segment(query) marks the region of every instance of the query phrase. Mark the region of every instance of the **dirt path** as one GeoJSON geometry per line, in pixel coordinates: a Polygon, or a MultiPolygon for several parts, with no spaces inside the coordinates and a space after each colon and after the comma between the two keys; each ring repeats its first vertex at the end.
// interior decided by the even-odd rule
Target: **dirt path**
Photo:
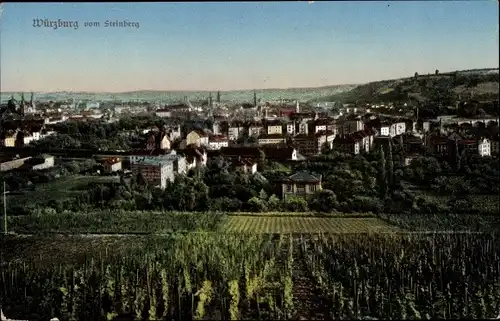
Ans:
{"type": "Polygon", "coordinates": [[[333,320],[329,314],[329,305],[321,294],[315,283],[308,274],[306,268],[306,263],[303,256],[300,244],[295,244],[293,248],[294,263],[293,264],[293,279],[294,289],[293,293],[294,307],[297,312],[297,320],[333,320]]]}

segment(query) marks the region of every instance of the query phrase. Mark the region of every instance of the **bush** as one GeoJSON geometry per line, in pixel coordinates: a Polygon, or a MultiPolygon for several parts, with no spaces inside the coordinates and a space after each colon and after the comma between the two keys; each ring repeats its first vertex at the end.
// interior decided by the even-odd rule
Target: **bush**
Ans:
{"type": "Polygon", "coordinates": [[[240,200],[227,197],[220,197],[222,198],[217,198],[213,200],[211,206],[210,205],[211,210],[218,211],[226,211],[231,212],[240,211],[243,203],[240,200]]]}
{"type": "Polygon", "coordinates": [[[290,196],[286,198],[285,202],[285,206],[288,211],[295,212],[305,212],[308,210],[307,201],[304,199],[300,197],[290,197],[290,196]]]}
{"type": "Polygon", "coordinates": [[[356,212],[369,212],[378,213],[382,212],[384,207],[382,202],[380,199],[373,197],[360,196],[356,196],[351,200],[349,202],[349,206],[351,211],[356,212]]]}

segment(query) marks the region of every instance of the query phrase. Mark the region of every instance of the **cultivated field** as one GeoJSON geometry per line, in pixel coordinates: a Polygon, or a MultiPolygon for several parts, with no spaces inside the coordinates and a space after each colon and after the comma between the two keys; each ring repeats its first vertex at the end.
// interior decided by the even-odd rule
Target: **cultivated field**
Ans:
{"type": "Polygon", "coordinates": [[[373,234],[285,235],[239,235],[223,233],[169,234],[161,237],[111,237],[95,239],[73,237],[29,238],[5,237],[1,253],[0,303],[6,316],[17,319],[48,320],[54,316],[62,320],[113,320],[116,315],[127,316],[124,320],[234,320],[238,319],[255,320],[357,320],[369,317],[381,319],[484,319],[497,317],[500,307],[500,265],[500,238],[494,234],[459,234],[415,235],[392,233],[373,234]]]}
{"type": "Polygon", "coordinates": [[[110,211],[93,211],[78,213],[48,213],[9,217],[8,227],[10,231],[20,234],[42,234],[46,233],[83,234],[164,234],[176,232],[202,232],[270,234],[307,233],[350,233],[389,232],[404,231],[375,217],[371,214],[333,214],[322,216],[317,216],[313,213],[289,213],[269,214],[265,213],[250,215],[246,213],[214,213],[210,212],[202,213],[174,212],[110,211]]]}
{"type": "Polygon", "coordinates": [[[325,233],[343,233],[396,232],[402,230],[377,218],[369,217],[350,218],[346,217],[298,217],[260,216],[230,215],[219,230],[223,232],[236,233],[268,233],[272,234],[325,233]]]}

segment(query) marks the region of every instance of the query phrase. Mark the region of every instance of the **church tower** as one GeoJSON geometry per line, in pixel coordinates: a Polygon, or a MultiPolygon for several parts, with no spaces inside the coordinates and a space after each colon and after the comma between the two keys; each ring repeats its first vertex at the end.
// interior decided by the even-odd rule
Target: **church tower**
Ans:
{"type": "Polygon", "coordinates": [[[253,98],[254,104],[253,104],[255,108],[257,105],[257,99],[256,92],[254,89],[254,97],[253,98]]]}
{"type": "Polygon", "coordinates": [[[32,112],[35,112],[34,96],[34,94],[35,93],[31,92],[30,102],[30,106],[32,110],[32,112]]]}
{"type": "Polygon", "coordinates": [[[298,99],[296,102],[296,113],[300,113],[300,107],[298,99]]]}
{"type": "Polygon", "coordinates": [[[217,94],[216,100],[219,105],[220,103],[220,91],[218,91],[217,94]]]}
{"type": "Polygon", "coordinates": [[[20,116],[24,117],[25,113],[25,102],[24,93],[22,93],[21,96],[21,101],[19,110],[20,116]]]}

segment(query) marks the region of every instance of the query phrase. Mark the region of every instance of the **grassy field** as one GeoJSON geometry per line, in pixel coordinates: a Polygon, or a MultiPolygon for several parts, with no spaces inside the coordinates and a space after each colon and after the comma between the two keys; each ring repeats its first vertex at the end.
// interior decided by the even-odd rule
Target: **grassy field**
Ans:
{"type": "Polygon", "coordinates": [[[265,216],[261,217],[255,216],[231,215],[220,228],[219,231],[233,233],[270,233],[275,234],[300,233],[357,233],[380,232],[391,232],[400,231],[402,230],[377,218],[369,217],[360,217],[356,218],[344,217],[295,217],[265,216]]]}
{"type": "Polygon", "coordinates": [[[50,182],[39,184],[37,184],[35,190],[25,192],[21,194],[15,194],[11,195],[7,194],[7,200],[8,204],[23,204],[27,202],[39,204],[44,203],[51,200],[55,200],[71,196],[79,193],[81,189],[90,183],[97,182],[95,183],[119,182],[119,177],[115,176],[94,176],[72,175],[70,176],[62,177],[50,182]]]}
{"type": "Polygon", "coordinates": [[[138,234],[163,234],[175,232],[208,231],[216,231],[226,216],[221,213],[156,212],[150,211],[144,212],[140,211],[92,211],[94,212],[76,213],[50,213],[21,216],[15,216],[9,217],[8,225],[9,231],[21,234],[41,234],[50,233],[73,234],[82,234],[86,233],[97,234],[125,234],[129,233],[138,234]]]}

